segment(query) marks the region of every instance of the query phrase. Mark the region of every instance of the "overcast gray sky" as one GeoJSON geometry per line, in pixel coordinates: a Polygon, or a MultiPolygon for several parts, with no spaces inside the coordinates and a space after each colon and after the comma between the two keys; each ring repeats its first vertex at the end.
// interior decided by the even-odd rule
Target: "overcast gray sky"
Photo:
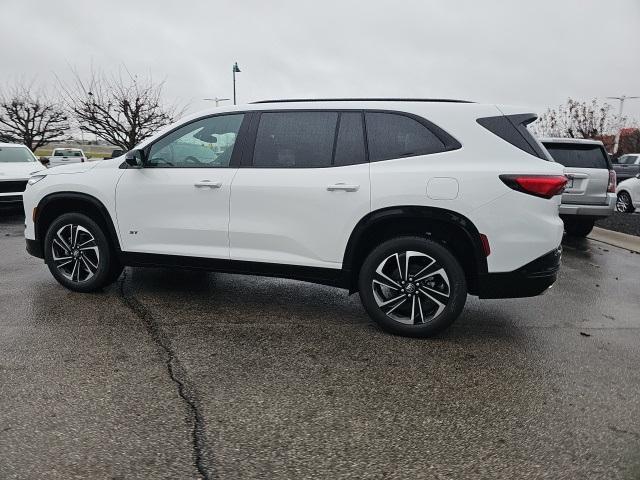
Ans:
{"type": "MultiPolygon", "coordinates": [[[[189,105],[189,112],[210,106],[202,97],[231,97],[231,65],[237,60],[242,71],[237,77],[239,102],[270,98],[367,96],[448,97],[495,103],[527,105],[540,109],[562,103],[570,96],[581,100],[623,94],[640,96],[640,0],[529,0],[525,1],[469,0],[269,1],[61,0],[0,0],[0,77],[4,82],[37,76],[38,82],[55,84],[53,73],[68,79],[70,65],[85,73],[92,65],[110,73],[125,65],[130,71],[166,80],[166,100],[189,105]]],[[[626,112],[640,119],[640,100],[627,102],[626,112]]]]}

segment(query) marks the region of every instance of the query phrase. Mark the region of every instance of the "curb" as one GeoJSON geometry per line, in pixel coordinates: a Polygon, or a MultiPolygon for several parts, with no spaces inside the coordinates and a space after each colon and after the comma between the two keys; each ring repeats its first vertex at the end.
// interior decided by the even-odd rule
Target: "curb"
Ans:
{"type": "Polygon", "coordinates": [[[597,227],[594,227],[591,233],[587,237],[587,238],[617,247],[632,251],[636,253],[640,253],[640,237],[638,236],[612,231],[597,227]]]}

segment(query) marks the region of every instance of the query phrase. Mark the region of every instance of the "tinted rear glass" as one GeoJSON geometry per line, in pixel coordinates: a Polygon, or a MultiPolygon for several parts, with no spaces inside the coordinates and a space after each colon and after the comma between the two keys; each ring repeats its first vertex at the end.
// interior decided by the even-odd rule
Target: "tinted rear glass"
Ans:
{"type": "Polygon", "coordinates": [[[31,162],[35,161],[34,157],[28,149],[23,147],[0,147],[0,163],[27,162],[31,162]]]}
{"type": "Polygon", "coordinates": [[[491,132],[515,147],[539,158],[550,161],[551,159],[536,137],[529,130],[527,126],[537,118],[535,114],[517,114],[513,115],[502,115],[477,119],[478,123],[491,132]]]}
{"type": "Polygon", "coordinates": [[[445,145],[437,136],[426,127],[414,119],[406,116],[393,113],[366,112],[366,119],[367,133],[369,144],[369,155],[372,162],[419,155],[423,155],[445,151],[445,145]]]}
{"type": "Polygon", "coordinates": [[[545,146],[555,161],[567,167],[586,168],[592,168],[609,169],[608,165],[606,153],[603,148],[597,145],[566,145],[547,143],[545,146]]]}
{"type": "Polygon", "coordinates": [[[261,114],[256,140],[253,159],[254,167],[289,168],[315,168],[331,166],[338,114],[334,112],[288,112],[266,113],[261,114]]]}
{"type": "Polygon", "coordinates": [[[76,150],[57,150],[54,152],[54,156],[60,156],[75,157],[79,157],[81,156],[81,152],[76,150]]]}

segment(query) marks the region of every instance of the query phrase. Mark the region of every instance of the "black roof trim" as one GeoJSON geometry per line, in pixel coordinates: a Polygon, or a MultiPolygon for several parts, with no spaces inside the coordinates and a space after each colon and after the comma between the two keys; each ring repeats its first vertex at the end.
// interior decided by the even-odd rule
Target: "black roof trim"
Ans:
{"type": "Polygon", "coordinates": [[[352,101],[388,101],[411,102],[431,102],[454,103],[475,103],[467,100],[447,99],[411,98],[312,98],[310,99],[289,99],[267,100],[256,101],[250,103],[255,104],[280,103],[291,103],[314,102],[329,102],[352,101]]]}

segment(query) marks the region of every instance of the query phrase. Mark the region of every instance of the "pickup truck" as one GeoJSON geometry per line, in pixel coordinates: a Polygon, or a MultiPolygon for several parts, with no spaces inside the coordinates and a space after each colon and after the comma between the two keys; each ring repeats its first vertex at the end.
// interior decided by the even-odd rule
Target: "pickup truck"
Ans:
{"type": "Polygon", "coordinates": [[[47,167],[51,167],[59,165],[86,162],[87,158],[82,150],[77,148],[55,148],[52,153],[52,154],[48,159],[48,161],[44,162],[47,167]]]}
{"type": "Polygon", "coordinates": [[[634,177],[640,173],[640,153],[636,153],[632,154],[626,154],[621,156],[617,159],[612,160],[612,164],[617,176],[618,180],[621,181],[634,177]]]}

